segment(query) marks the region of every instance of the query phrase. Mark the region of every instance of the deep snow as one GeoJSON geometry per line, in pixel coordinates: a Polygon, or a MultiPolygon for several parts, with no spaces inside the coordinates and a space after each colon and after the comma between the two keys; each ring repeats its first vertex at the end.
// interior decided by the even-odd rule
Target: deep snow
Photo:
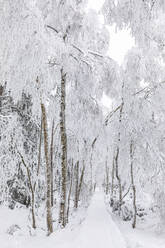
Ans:
{"type": "MultiPolygon", "coordinates": [[[[60,230],[55,232],[49,237],[45,236],[45,231],[36,231],[36,236],[30,236],[28,230],[31,230],[27,226],[28,218],[27,209],[20,209],[10,210],[5,207],[0,207],[0,218],[1,222],[0,229],[0,248],[70,248],[138,248],[165,248],[165,240],[162,236],[154,235],[150,233],[145,232],[139,229],[133,230],[130,227],[128,223],[124,223],[120,221],[115,217],[108,211],[104,201],[104,193],[97,190],[94,195],[92,199],[91,203],[87,211],[85,220],[74,228],[70,225],[64,230],[60,230]],[[18,230],[14,235],[9,235],[7,232],[8,228],[15,223],[20,226],[22,230],[18,230]]],[[[77,215],[82,214],[78,210],[77,215]]]]}

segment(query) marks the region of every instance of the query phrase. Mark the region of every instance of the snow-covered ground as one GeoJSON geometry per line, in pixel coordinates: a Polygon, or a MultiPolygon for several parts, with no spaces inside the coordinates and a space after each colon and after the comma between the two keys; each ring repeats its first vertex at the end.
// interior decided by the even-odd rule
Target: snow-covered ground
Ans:
{"type": "Polygon", "coordinates": [[[113,222],[114,220],[116,224],[117,222],[118,227],[122,233],[123,236],[127,244],[127,248],[165,248],[165,235],[163,234],[159,234],[152,230],[141,228],[132,229],[130,223],[124,222],[115,216],[113,216],[113,222]]]}
{"type": "MultiPolygon", "coordinates": [[[[87,211],[85,220],[81,223],[77,223],[75,228],[72,222],[65,230],[60,230],[55,232],[49,237],[45,236],[45,231],[40,230],[36,232],[36,235],[29,235],[30,227],[27,226],[28,220],[27,209],[20,209],[10,210],[5,207],[0,207],[0,218],[1,222],[0,229],[0,248],[54,248],[107,248],[165,248],[165,237],[157,235],[152,232],[148,232],[138,228],[134,230],[131,228],[129,223],[125,223],[121,221],[107,210],[104,200],[104,194],[100,191],[96,191],[96,192],[87,211]],[[21,229],[14,233],[14,235],[8,234],[9,227],[14,224],[18,225],[21,229]]],[[[78,211],[77,215],[83,214],[78,211]]],[[[79,220],[83,219],[79,216],[79,220]]]]}
{"type": "Polygon", "coordinates": [[[159,229],[158,221],[159,223],[158,216],[156,214],[149,212],[148,213],[146,217],[146,218],[141,219],[137,217],[137,226],[134,230],[132,227],[131,221],[125,222],[127,221],[122,221],[120,217],[113,214],[109,206],[107,199],[105,198],[107,209],[107,211],[112,218],[113,222],[117,225],[121,232],[124,239],[125,239],[126,245],[127,243],[126,248],[165,248],[165,232],[161,229],[159,229]]]}

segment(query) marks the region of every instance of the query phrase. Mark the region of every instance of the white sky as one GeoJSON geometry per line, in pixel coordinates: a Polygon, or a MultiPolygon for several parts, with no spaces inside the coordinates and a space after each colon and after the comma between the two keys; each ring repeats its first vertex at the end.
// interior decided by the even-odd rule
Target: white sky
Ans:
{"type": "Polygon", "coordinates": [[[109,49],[108,54],[111,58],[117,61],[120,66],[123,63],[124,59],[125,56],[129,49],[130,49],[135,45],[134,40],[131,36],[129,30],[121,30],[117,32],[115,32],[115,26],[108,27],[108,28],[110,35],[110,45],[109,49]]]}
{"type": "MultiPolygon", "coordinates": [[[[115,30],[115,26],[107,26],[108,31],[109,29],[110,37],[110,45],[109,49],[108,54],[111,58],[118,62],[119,65],[121,65],[124,59],[124,57],[128,51],[133,45],[134,47],[134,40],[131,36],[129,32],[129,30],[121,30],[117,32],[115,30]]],[[[88,0],[88,9],[91,9],[89,8],[96,10],[98,13],[101,8],[104,2],[104,0],[88,0]]],[[[100,19],[101,21],[104,20],[103,16],[100,15],[100,19]]]]}
{"type": "Polygon", "coordinates": [[[88,0],[88,8],[90,8],[94,9],[98,12],[101,8],[104,2],[104,0],[88,0]]]}
{"type": "MultiPolygon", "coordinates": [[[[110,45],[108,53],[108,55],[120,65],[123,63],[125,55],[126,55],[129,49],[135,45],[134,40],[131,36],[129,32],[129,30],[118,30],[116,33],[115,26],[115,25],[111,26],[107,26],[110,36],[110,45]]],[[[104,19],[103,15],[100,15],[99,12],[104,2],[104,0],[88,0],[88,9],[93,9],[98,12],[99,16],[101,22],[104,23],[104,19]]],[[[103,107],[103,113],[106,115],[108,111],[112,108],[112,99],[108,97],[104,92],[102,98],[101,103],[103,107]]]]}

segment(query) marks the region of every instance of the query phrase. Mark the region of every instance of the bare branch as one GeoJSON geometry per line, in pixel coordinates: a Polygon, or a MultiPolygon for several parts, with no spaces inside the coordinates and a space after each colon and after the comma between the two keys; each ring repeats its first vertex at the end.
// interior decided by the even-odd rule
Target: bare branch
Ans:
{"type": "Polygon", "coordinates": [[[126,197],[129,192],[131,188],[131,185],[130,185],[127,191],[122,198],[122,200],[126,197]]]}
{"type": "Polygon", "coordinates": [[[49,25],[46,25],[46,27],[56,32],[57,33],[59,33],[59,31],[53,27],[49,25]]]}
{"type": "Polygon", "coordinates": [[[105,120],[105,125],[107,126],[109,120],[114,114],[115,113],[120,109],[122,105],[119,105],[116,109],[110,112],[107,116],[105,120]]]}
{"type": "Polygon", "coordinates": [[[97,56],[102,58],[106,57],[105,56],[101,54],[94,51],[90,51],[89,49],[88,53],[92,55],[97,56]]]}
{"type": "Polygon", "coordinates": [[[73,44],[70,45],[84,55],[84,51],[80,48],[73,44]]]}
{"type": "Polygon", "coordinates": [[[95,138],[92,143],[92,149],[93,149],[98,137],[99,136],[95,137],[95,138]]]}

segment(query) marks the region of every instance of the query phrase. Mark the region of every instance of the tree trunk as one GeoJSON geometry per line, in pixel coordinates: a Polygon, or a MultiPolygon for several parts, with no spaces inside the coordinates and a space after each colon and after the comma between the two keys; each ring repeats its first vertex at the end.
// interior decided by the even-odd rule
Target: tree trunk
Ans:
{"type": "Polygon", "coordinates": [[[90,190],[91,194],[93,191],[93,170],[92,161],[93,151],[92,149],[90,160],[90,190]]]}
{"type": "Polygon", "coordinates": [[[115,157],[113,156],[112,166],[111,179],[111,200],[110,198],[111,202],[111,206],[113,206],[114,200],[113,201],[114,193],[114,184],[115,170],[115,157]]]}
{"type": "Polygon", "coordinates": [[[78,195],[77,199],[78,197],[77,201],[78,199],[77,203],[77,207],[78,207],[79,197],[80,199],[80,194],[82,186],[84,175],[85,169],[85,165],[83,160],[83,168],[81,173],[80,180],[78,188],[78,195]]]}
{"type": "Polygon", "coordinates": [[[67,220],[67,224],[69,221],[69,217],[70,205],[70,201],[72,189],[73,175],[73,160],[72,160],[71,175],[70,182],[70,186],[68,195],[68,199],[67,214],[67,218],[66,216],[67,220]]]}
{"type": "Polygon", "coordinates": [[[78,194],[79,180],[79,162],[78,160],[75,166],[75,193],[74,206],[77,210],[78,207],[78,194]]]}
{"type": "Polygon", "coordinates": [[[106,195],[108,195],[109,191],[109,169],[107,165],[107,158],[106,160],[105,170],[106,172],[106,187],[105,192],[106,190],[106,195]]]}
{"type": "Polygon", "coordinates": [[[61,223],[62,227],[65,227],[66,223],[66,181],[67,163],[67,140],[66,129],[65,112],[66,102],[65,104],[66,98],[66,73],[65,75],[62,68],[61,71],[61,98],[60,107],[61,107],[60,114],[60,126],[61,144],[61,168],[62,172],[61,175],[62,175],[61,182],[61,194],[60,213],[60,218],[59,222],[61,223]]]}
{"type": "MultiPolygon", "coordinates": [[[[119,213],[121,212],[122,200],[122,190],[121,179],[119,175],[119,168],[118,161],[120,148],[119,148],[121,136],[120,130],[121,126],[122,118],[124,103],[123,96],[122,98],[122,103],[120,108],[119,121],[119,125],[118,140],[117,149],[116,147],[115,163],[116,177],[118,182],[119,192],[119,213]]],[[[122,89],[124,88],[124,84],[123,83],[122,89]]]]}
{"type": "Polygon", "coordinates": [[[134,179],[133,166],[133,141],[131,141],[130,148],[130,168],[131,178],[131,182],[133,194],[133,205],[134,213],[132,227],[135,228],[136,226],[136,218],[137,214],[136,199],[136,188],[134,183],[134,179]]]}
{"type": "Polygon", "coordinates": [[[51,205],[53,208],[53,203],[54,199],[53,194],[53,155],[54,141],[54,121],[53,119],[52,128],[51,138],[50,153],[50,158],[51,172],[51,205]]]}
{"type": "Polygon", "coordinates": [[[35,213],[34,207],[35,209],[34,202],[35,200],[34,189],[32,185],[31,175],[30,170],[23,157],[21,153],[18,151],[18,153],[20,157],[25,168],[26,168],[28,180],[29,182],[29,187],[31,194],[31,205],[32,221],[32,226],[35,230],[36,226],[35,213]]]}
{"type": "Polygon", "coordinates": [[[119,151],[119,147],[117,147],[115,159],[115,163],[116,167],[115,165],[116,169],[115,167],[116,171],[116,178],[118,182],[119,192],[119,213],[121,211],[122,199],[122,188],[121,181],[118,170],[118,163],[119,151]]]}
{"type": "Polygon", "coordinates": [[[32,212],[32,226],[35,230],[36,227],[35,214],[34,210],[35,212],[34,207],[35,209],[34,205],[35,197],[33,189],[31,192],[31,204],[32,210],[31,208],[32,212]]]}
{"type": "Polygon", "coordinates": [[[92,148],[91,151],[90,162],[90,166],[91,180],[90,191],[92,194],[93,190],[93,166],[92,161],[93,157],[93,153],[96,142],[98,138],[98,136],[96,137],[95,138],[92,143],[91,148],[92,148]]]}
{"type": "Polygon", "coordinates": [[[27,173],[29,184],[29,188],[31,192],[31,204],[32,220],[32,226],[35,230],[36,226],[35,209],[35,194],[37,182],[39,174],[40,169],[41,153],[42,136],[42,132],[43,126],[42,117],[41,120],[40,134],[39,147],[38,159],[37,174],[37,179],[32,186],[31,174],[27,164],[26,164],[24,159],[22,155],[18,150],[18,152],[21,158],[22,162],[25,167],[27,171],[27,173]]]}
{"type": "Polygon", "coordinates": [[[41,152],[42,140],[42,136],[43,124],[42,117],[41,115],[41,119],[40,134],[39,142],[38,153],[38,159],[37,174],[37,179],[34,183],[34,193],[36,189],[36,185],[38,181],[39,172],[40,172],[41,157],[41,152]]]}
{"type": "Polygon", "coordinates": [[[42,116],[43,124],[44,142],[45,159],[46,163],[46,170],[47,188],[46,200],[47,214],[47,225],[48,235],[52,233],[53,231],[52,219],[51,208],[51,174],[51,168],[49,160],[48,143],[48,138],[47,121],[46,112],[44,104],[41,103],[42,116]]]}

